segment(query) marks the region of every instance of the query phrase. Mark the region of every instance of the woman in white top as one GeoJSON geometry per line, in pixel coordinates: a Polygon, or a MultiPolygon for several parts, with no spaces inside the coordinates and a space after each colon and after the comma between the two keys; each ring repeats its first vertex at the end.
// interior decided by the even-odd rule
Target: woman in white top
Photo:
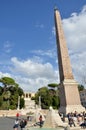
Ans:
{"type": "Polygon", "coordinates": [[[14,130],[18,130],[19,122],[19,120],[17,118],[15,121],[14,127],[13,125],[14,130]]]}

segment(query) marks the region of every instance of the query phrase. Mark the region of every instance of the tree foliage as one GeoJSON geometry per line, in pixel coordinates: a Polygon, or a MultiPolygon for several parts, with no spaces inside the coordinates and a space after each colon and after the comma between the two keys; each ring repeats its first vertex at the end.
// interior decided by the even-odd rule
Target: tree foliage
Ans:
{"type": "Polygon", "coordinates": [[[9,77],[2,77],[0,80],[1,84],[2,82],[4,86],[10,85],[14,85],[15,83],[14,79],[13,79],[9,77]]]}
{"type": "Polygon", "coordinates": [[[59,99],[59,98],[56,93],[56,90],[52,89],[48,89],[47,87],[43,87],[39,89],[35,96],[35,100],[36,104],[39,104],[39,96],[41,96],[41,105],[42,109],[47,109],[51,106],[56,109],[59,107],[59,102],[60,104],[59,99]]]}
{"type": "Polygon", "coordinates": [[[83,91],[85,89],[84,86],[79,84],[78,86],[78,90],[81,91],[83,91]]]}
{"type": "MultiPolygon", "coordinates": [[[[22,99],[22,95],[24,95],[24,92],[23,91],[15,81],[15,80],[9,77],[2,77],[0,80],[0,81],[2,84],[2,86],[0,86],[0,100],[1,98],[0,102],[1,101],[0,105],[0,109],[16,109],[18,105],[18,99],[19,95],[22,99]]],[[[24,108],[24,101],[22,101],[23,103],[20,102],[21,109],[23,106],[24,108]]],[[[24,100],[23,98],[22,100],[24,100]]]]}
{"type": "Polygon", "coordinates": [[[52,83],[47,85],[49,86],[48,87],[54,88],[58,88],[58,85],[60,84],[52,83]]]}

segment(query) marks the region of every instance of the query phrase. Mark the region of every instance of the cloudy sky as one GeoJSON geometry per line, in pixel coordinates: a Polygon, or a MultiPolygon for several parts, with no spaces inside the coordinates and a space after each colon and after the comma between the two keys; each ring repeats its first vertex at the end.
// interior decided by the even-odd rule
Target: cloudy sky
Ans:
{"type": "Polygon", "coordinates": [[[75,78],[75,80],[81,84],[84,84],[83,79],[84,75],[86,78],[86,0],[69,0],[63,1],[65,0],[2,0],[4,1],[0,1],[0,78],[4,76],[11,77],[18,83],[20,87],[22,87],[24,91],[28,91],[33,92],[37,91],[38,88],[45,86],[50,83],[59,83],[59,78],[58,61],[57,57],[56,40],[54,22],[54,8],[56,5],[60,12],[62,20],[62,23],[68,48],[69,53],[72,66],[73,74],[75,78]]]}

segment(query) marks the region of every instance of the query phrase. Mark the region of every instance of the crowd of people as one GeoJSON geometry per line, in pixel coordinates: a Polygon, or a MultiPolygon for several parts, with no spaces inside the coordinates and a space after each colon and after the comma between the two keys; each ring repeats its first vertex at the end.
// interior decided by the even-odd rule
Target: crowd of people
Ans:
{"type": "MultiPolygon", "coordinates": [[[[82,127],[80,128],[86,128],[86,112],[83,112],[79,113],[76,111],[74,112],[72,112],[65,115],[61,113],[58,114],[60,115],[63,122],[66,122],[66,118],[67,120],[67,121],[70,127],[75,126],[73,127],[80,126],[82,127]]],[[[25,128],[27,124],[27,121],[31,121],[31,118],[27,118],[27,120],[22,118],[23,119],[19,119],[17,115],[16,118],[15,123],[13,127],[14,130],[18,130],[19,125],[20,127],[20,129],[23,130],[23,128],[25,128]]],[[[42,127],[43,123],[43,119],[41,114],[39,117],[39,126],[42,127]]]]}
{"type": "Polygon", "coordinates": [[[75,126],[73,127],[80,126],[82,127],[80,128],[86,128],[86,115],[85,111],[80,113],[79,114],[76,110],[75,112],[67,113],[69,114],[65,115],[60,114],[61,117],[63,122],[65,122],[65,118],[69,119],[68,120],[68,123],[70,127],[75,126]]]}
{"type": "Polygon", "coordinates": [[[27,120],[23,118],[21,119],[19,119],[19,113],[16,114],[16,119],[14,123],[13,129],[16,130],[18,130],[19,126],[21,130],[23,130],[23,127],[24,129],[27,124],[27,120]]]}
{"type": "Polygon", "coordinates": [[[14,130],[18,130],[19,126],[21,130],[23,130],[23,127],[24,129],[27,124],[27,120],[25,119],[18,119],[18,117],[15,121],[13,128],[14,130]]]}
{"type": "MultiPolygon", "coordinates": [[[[18,130],[19,126],[21,130],[23,130],[23,128],[25,128],[27,124],[28,121],[31,121],[31,117],[29,116],[28,115],[27,119],[21,118],[23,119],[19,118],[19,114],[17,112],[16,117],[13,127],[14,130],[18,130]]],[[[41,128],[43,124],[43,119],[41,114],[39,117],[39,120],[38,124],[40,127],[41,128]]],[[[37,125],[37,124],[36,123],[36,125],[37,125]]]]}

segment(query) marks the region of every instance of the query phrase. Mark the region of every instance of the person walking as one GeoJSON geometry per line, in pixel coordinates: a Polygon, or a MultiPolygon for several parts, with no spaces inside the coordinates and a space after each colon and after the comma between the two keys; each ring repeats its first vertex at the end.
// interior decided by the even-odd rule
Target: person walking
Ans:
{"type": "Polygon", "coordinates": [[[13,128],[14,130],[18,130],[19,124],[19,122],[18,117],[15,121],[13,128]]]}
{"type": "Polygon", "coordinates": [[[21,119],[20,124],[20,126],[21,130],[23,130],[23,127],[24,129],[27,124],[27,121],[25,119],[21,119]]]}

